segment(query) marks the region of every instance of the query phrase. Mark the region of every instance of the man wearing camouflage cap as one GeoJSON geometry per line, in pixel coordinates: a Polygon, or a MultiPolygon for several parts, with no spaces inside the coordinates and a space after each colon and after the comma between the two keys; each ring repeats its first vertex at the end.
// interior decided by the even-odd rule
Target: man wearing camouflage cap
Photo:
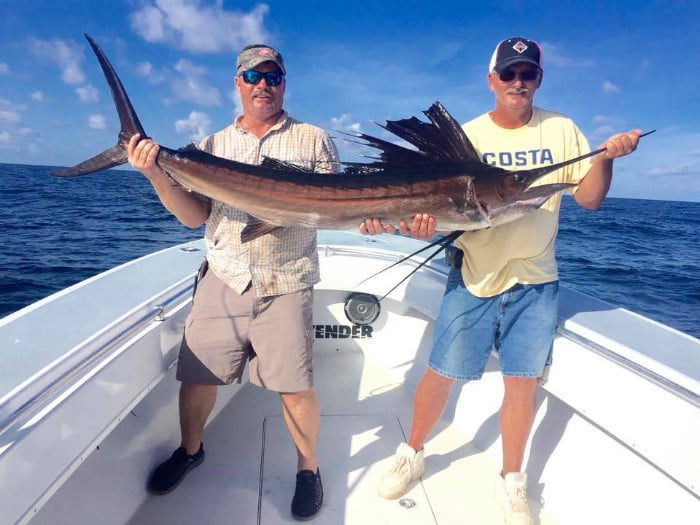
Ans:
{"type": "MultiPolygon", "coordinates": [[[[316,460],[316,445],[319,423],[319,406],[313,390],[311,318],[313,285],[320,280],[315,230],[297,227],[279,227],[245,244],[240,241],[241,230],[252,220],[247,214],[221,202],[190,192],[173,182],[155,161],[159,146],[149,139],[143,140],[136,134],[128,146],[129,162],[151,181],[164,206],[185,225],[194,228],[206,222],[205,241],[208,251],[200,272],[192,307],[186,323],[176,378],[182,382],[179,401],[180,407],[181,446],[151,473],[147,486],[152,493],[163,494],[174,489],[189,471],[204,460],[202,437],[204,426],[215,402],[217,386],[239,382],[247,362],[250,383],[279,393],[285,422],[298,453],[296,484],[291,511],[296,519],[307,520],[319,512],[323,499],[320,473],[316,460]]],[[[265,156],[291,162],[317,172],[338,171],[337,150],[324,130],[291,118],[282,107],[286,81],[286,69],[281,54],[270,46],[257,44],[245,47],[238,55],[234,81],[244,110],[231,125],[201,141],[200,148],[214,155],[250,164],[260,164],[265,156]]]]}

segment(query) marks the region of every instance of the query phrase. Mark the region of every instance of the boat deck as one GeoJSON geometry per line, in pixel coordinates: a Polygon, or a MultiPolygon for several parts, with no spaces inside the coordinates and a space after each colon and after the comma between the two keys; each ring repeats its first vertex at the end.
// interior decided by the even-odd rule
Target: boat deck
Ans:
{"type": "MultiPolygon", "coordinates": [[[[484,525],[504,523],[501,510],[491,495],[498,468],[491,457],[472,444],[469,437],[447,422],[440,421],[426,447],[426,473],[402,499],[385,501],[376,495],[377,483],[398,443],[404,440],[410,425],[412,392],[358,351],[315,354],[316,390],[322,413],[317,454],[323,480],[325,496],[322,510],[310,523],[333,525],[345,523],[418,525],[469,523],[484,525]]],[[[206,461],[188,474],[173,492],[160,496],[149,495],[127,523],[134,525],[212,523],[231,523],[273,525],[296,522],[290,514],[296,468],[296,453],[283,421],[278,394],[246,384],[222,388],[237,390],[232,399],[220,408],[205,430],[206,461]]],[[[129,420],[117,427],[114,438],[105,441],[100,447],[102,454],[92,454],[31,521],[32,525],[73,523],[77,512],[60,507],[72,499],[61,497],[61,490],[77,493],[94,482],[94,474],[120,468],[113,461],[114,456],[141,454],[144,473],[167,457],[177,445],[176,406],[170,406],[170,413],[162,412],[152,424],[171,429],[172,442],[160,442],[154,447],[128,428],[129,420]],[[123,445],[124,450],[104,450],[123,445]]],[[[171,373],[142,403],[143,408],[165,396],[171,396],[178,386],[171,373]]],[[[104,501],[82,501],[80,514],[87,524],[104,517],[104,501]]],[[[558,523],[541,510],[538,501],[530,501],[537,523],[548,525],[558,523]]],[[[140,406],[131,414],[138,419],[140,406]]],[[[129,490],[144,491],[142,485],[129,490]]]]}
{"type": "MultiPolygon", "coordinates": [[[[387,501],[376,496],[377,483],[397,444],[405,439],[410,423],[412,393],[366,359],[360,351],[341,354],[319,353],[315,357],[316,387],[322,412],[318,448],[318,458],[325,490],[324,506],[312,523],[335,525],[342,523],[391,524],[467,523],[500,524],[503,520],[500,508],[490,495],[498,469],[491,459],[470,444],[469,438],[450,426],[441,425],[426,447],[426,474],[401,500],[387,501]]],[[[244,523],[279,524],[296,522],[289,513],[296,468],[296,454],[282,419],[278,395],[246,384],[206,429],[206,461],[191,473],[175,491],[165,496],[150,496],[129,523],[133,525],[149,525],[154,523],[187,524],[203,519],[210,523],[244,523]]],[[[540,523],[552,525],[555,521],[543,515],[540,523]]],[[[532,502],[534,514],[539,514],[539,504],[532,502]]]]}
{"type": "MultiPolygon", "coordinates": [[[[144,490],[148,474],[178,446],[177,384],[173,370],[189,305],[193,273],[203,255],[201,241],[163,250],[91,278],[0,321],[0,345],[9,375],[0,386],[0,524],[90,525],[228,523],[273,525],[293,522],[290,512],[296,455],[282,419],[278,395],[246,384],[222,388],[205,435],[206,460],[169,495],[151,496],[144,490]]],[[[498,413],[503,387],[496,357],[489,362],[482,380],[454,386],[444,414],[426,445],[426,475],[399,501],[385,501],[375,494],[377,483],[396,447],[410,428],[412,396],[427,361],[446,271],[445,263],[433,260],[382,301],[380,315],[370,327],[351,326],[343,310],[353,291],[381,296],[405,275],[404,264],[361,286],[356,284],[416,248],[415,241],[387,236],[384,240],[335,233],[319,245],[323,279],[315,288],[314,303],[316,389],[322,416],[317,455],[325,486],[325,505],[312,523],[371,525],[384,523],[501,524],[504,518],[491,493],[501,458],[498,413]]],[[[700,341],[639,316],[573,291],[562,289],[559,327],[555,342],[555,365],[537,394],[537,412],[525,460],[531,507],[538,523],[684,523],[700,509],[697,436],[700,431],[700,341]],[[582,495],[594,505],[581,505],[582,495]]]]}

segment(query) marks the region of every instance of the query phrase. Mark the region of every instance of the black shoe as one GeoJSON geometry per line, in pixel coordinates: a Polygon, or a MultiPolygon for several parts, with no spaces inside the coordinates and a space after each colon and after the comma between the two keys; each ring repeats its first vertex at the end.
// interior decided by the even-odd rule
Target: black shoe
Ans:
{"type": "Polygon", "coordinates": [[[317,514],[321,507],[323,500],[323,490],[320,473],[318,468],[315,474],[310,470],[303,470],[297,473],[296,478],[296,488],[292,503],[291,510],[293,517],[302,521],[311,519],[317,514]]]}
{"type": "Polygon", "coordinates": [[[203,444],[200,444],[199,450],[193,455],[188,455],[185,448],[181,447],[176,450],[169,459],[160,464],[153,472],[148,482],[147,487],[148,491],[154,494],[165,494],[175,489],[184,478],[187,472],[199,465],[204,461],[204,453],[203,444]]]}

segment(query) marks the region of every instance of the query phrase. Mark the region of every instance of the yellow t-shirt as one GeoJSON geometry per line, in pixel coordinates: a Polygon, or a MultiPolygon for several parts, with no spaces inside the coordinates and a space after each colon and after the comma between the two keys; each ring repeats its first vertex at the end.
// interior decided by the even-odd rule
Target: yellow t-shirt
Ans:
{"type": "MultiPolygon", "coordinates": [[[[463,233],[454,243],[464,251],[462,274],[467,289],[476,296],[489,297],[502,293],[516,284],[537,284],[554,281],[558,278],[554,249],[561,198],[561,192],[552,197],[539,209],[515,221],[491,228],[463,233]]],[[[517,129],[505,129],[496,125],[486,113],[464,124],[463,128],[484,162],[510,170],[528,169],[561,162],[589,152],[590,148],[586,139],[574,123],[566,116],[535,107],[529,124],[517,129]]],[[[578,183],[590,169],[592,160],[586,159],[546,175],[537,181],[534,186],[559,182],[578,183]]]]}

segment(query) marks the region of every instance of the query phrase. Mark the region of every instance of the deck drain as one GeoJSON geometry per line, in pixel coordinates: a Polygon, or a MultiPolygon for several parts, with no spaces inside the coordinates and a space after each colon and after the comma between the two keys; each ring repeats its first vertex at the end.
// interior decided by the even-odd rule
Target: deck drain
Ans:
{"type": "Polygon", "coordinates": [[[416,506],[416,504],[414,500],[409,498],[403,498],[399,500],[400,507],[401,506],[406,509],[410,509],[416,506]]]}

